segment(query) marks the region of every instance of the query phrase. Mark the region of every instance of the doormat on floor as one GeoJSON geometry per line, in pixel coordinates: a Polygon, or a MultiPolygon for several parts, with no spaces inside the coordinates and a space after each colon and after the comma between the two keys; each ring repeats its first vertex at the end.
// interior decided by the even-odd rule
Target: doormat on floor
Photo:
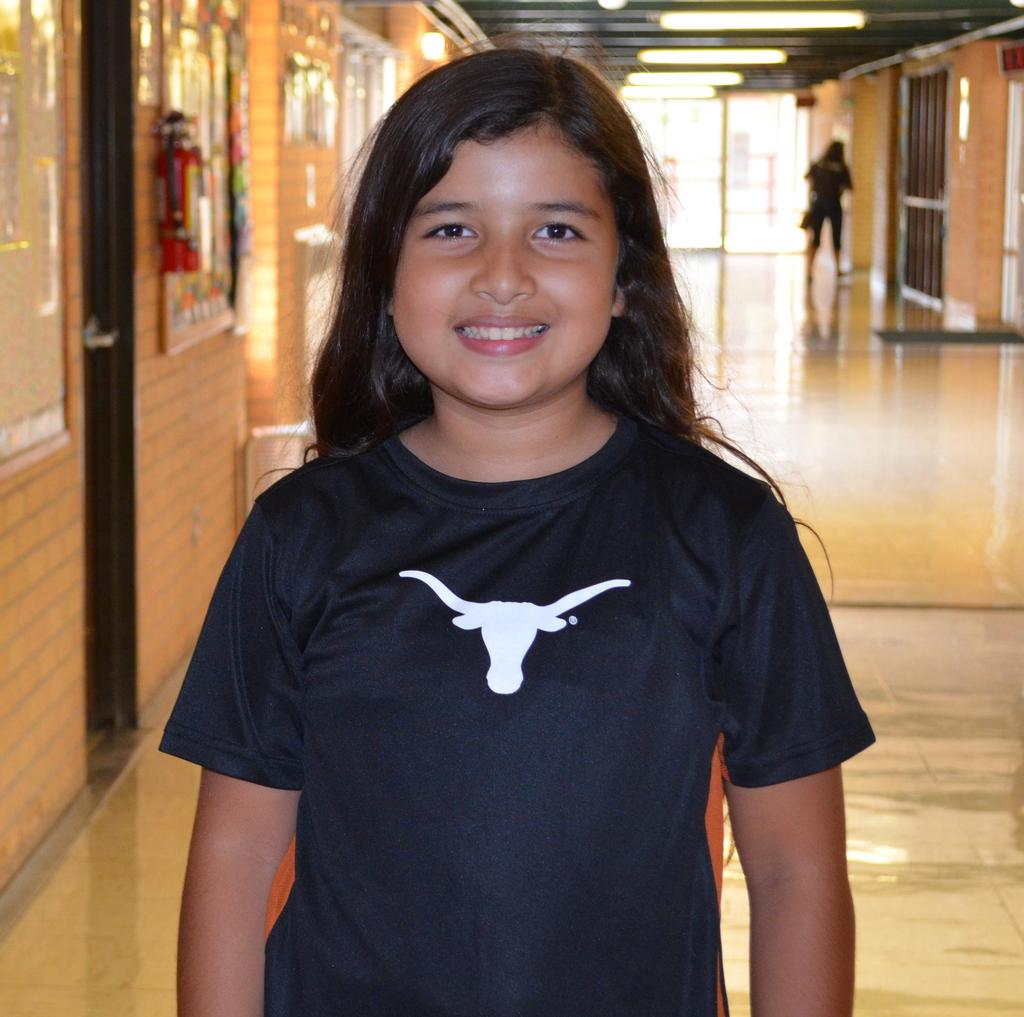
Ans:
{"type": "Polygon", "coordinates": [[[982,331],[924,331],[876,330],[875,334],[885,342],[959,343],[985,343],[990,344],[1013,343],[1024,343],[1024,336],[1016,332],[982,331]]]}

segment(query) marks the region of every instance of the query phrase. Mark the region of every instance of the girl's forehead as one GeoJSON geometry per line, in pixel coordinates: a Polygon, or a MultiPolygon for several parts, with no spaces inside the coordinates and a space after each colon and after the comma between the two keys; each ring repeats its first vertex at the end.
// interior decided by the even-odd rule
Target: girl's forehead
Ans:
{"type": "Polygon", "coordinates": [[[469,201],[468,194],[482,198],[528,198],[535,202],[556,193],[562,197],[571,194],[588,197],[592,201],[609,201],[601,175],[593,162],[568,142],[560,132],[550,127],[536,127],[522,130],[487,143],[467,139],[456,147],[449,169],[441,179],[418,203],[420,207],[442,197],[469,201]]]}

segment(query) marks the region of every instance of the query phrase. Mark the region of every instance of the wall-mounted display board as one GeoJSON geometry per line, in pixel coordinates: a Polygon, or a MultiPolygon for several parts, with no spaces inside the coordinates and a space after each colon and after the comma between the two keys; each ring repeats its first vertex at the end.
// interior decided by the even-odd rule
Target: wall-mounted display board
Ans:
{"type": "Polygon", "coordinates": [[[339,107],[339,99],[330,63],[295,51],[286,58],[284,76],[284,143],[318,146],[332,148],[335,144],[339,107]]]}
{"type": "Polygon", "coordinates": [[[0,304],[6,324],[0,334],[0,472],[21,454],[40,447],[65,433],[65,345],[62,306],[62,183],[59,42],[61,35],[59,0],[0,0],[0,304]]]}
{"type": "Polygon", "coordinates": [[[137,52],[136,60],[137,78],[136,98],[139,105],[149,107],[158,106],[160,93],[160,72],[158,43],[159,39],[159,17],[158,12],[159,0],[137,0],[136,13],[137,52]]]}
{"type": "MultiPolygon", "coordinates": [[[[191,151],[197,155],[197,170],[187,178],[184,200],[191,253],[189,270],[163,271],[164,351],[175,352],[232,327],[245,328],[244,297],[252,244],[249,196],[249,136],[245,25],[246,0],[164,0],[162,33],[163,111],[183,113],[191,122],[191,151]]],[[[167,192],[162,189],[161,205],[167,192]]]]}
{"type": "Polygon", "coordinates": [[[340,98],[337,79],[338,61],[337,56],[343,19],[340,12],[341,5],[315,0],[281,0],[281,26],[284,43],[283,90],[283,142],[288,145],[334,149],[338,135],[340,115],[340,98]]]}
{"type": "Polygon", "coordinates": [[[341,4],[319,0],[281,0],[280,4],[282,29],[295,40],[304,40],[311,45],[326,40],[332,40],[337,37],[343,19],[341,13],[341,4]]]}

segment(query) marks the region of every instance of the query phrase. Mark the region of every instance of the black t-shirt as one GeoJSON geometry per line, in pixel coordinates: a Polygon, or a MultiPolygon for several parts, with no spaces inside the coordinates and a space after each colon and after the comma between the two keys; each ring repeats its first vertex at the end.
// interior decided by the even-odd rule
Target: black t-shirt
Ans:
{"type": "Polygon", "coordinates": [[[358,458],[310,462],[259,497],[220,579],[162,749],[242,780],[302,791],[297,824],[295,885],[266,945],[266,1016],[278,1017],[713,1017],[719,985],[718,905],[704,821],[714,747],[722,732],[731,781],[742,786],[769,785],[833,767],[874,740],[849,680],[823,599],[788,515],[765,487],[706,451],[623,419],[612,438],[592,457],[565,472],[527,481],[485,484],[452,479],[425,466],[395,438],[358,458]]]}
{"type": "Polygon", "coordinates": [[[817,198],[829,200],[838,200],[844,191],[852,187],[852,181],[848,167],[844,162],[828,161],[819,161],[810,167],[807,176],[811,181],[811,188],[817,198]]]}

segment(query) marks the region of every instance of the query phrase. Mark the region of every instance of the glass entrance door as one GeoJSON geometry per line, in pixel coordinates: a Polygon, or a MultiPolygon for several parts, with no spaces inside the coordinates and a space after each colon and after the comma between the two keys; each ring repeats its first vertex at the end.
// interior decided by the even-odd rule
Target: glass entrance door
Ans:
{"type": "Polygon", "coordinates": [[[733,95],[728,99],[727,160],[725,218],[725,249],[730,252],[799,252],[805,247],[806,239],[799,227],[799,220],[807,201],[807,186],[803,178],[808,163],[806,117],[797,107],[793,94],[733,95]]]}
{"type": "Polygon", "coordinates": [[[643,99],[629,102],[630,108],[646,134],[666,178],[668,191],[662,211],[669,247],[685,249],[721,249],[723,234],[722,179],[724,108],[722,100],[643,99]]]}

